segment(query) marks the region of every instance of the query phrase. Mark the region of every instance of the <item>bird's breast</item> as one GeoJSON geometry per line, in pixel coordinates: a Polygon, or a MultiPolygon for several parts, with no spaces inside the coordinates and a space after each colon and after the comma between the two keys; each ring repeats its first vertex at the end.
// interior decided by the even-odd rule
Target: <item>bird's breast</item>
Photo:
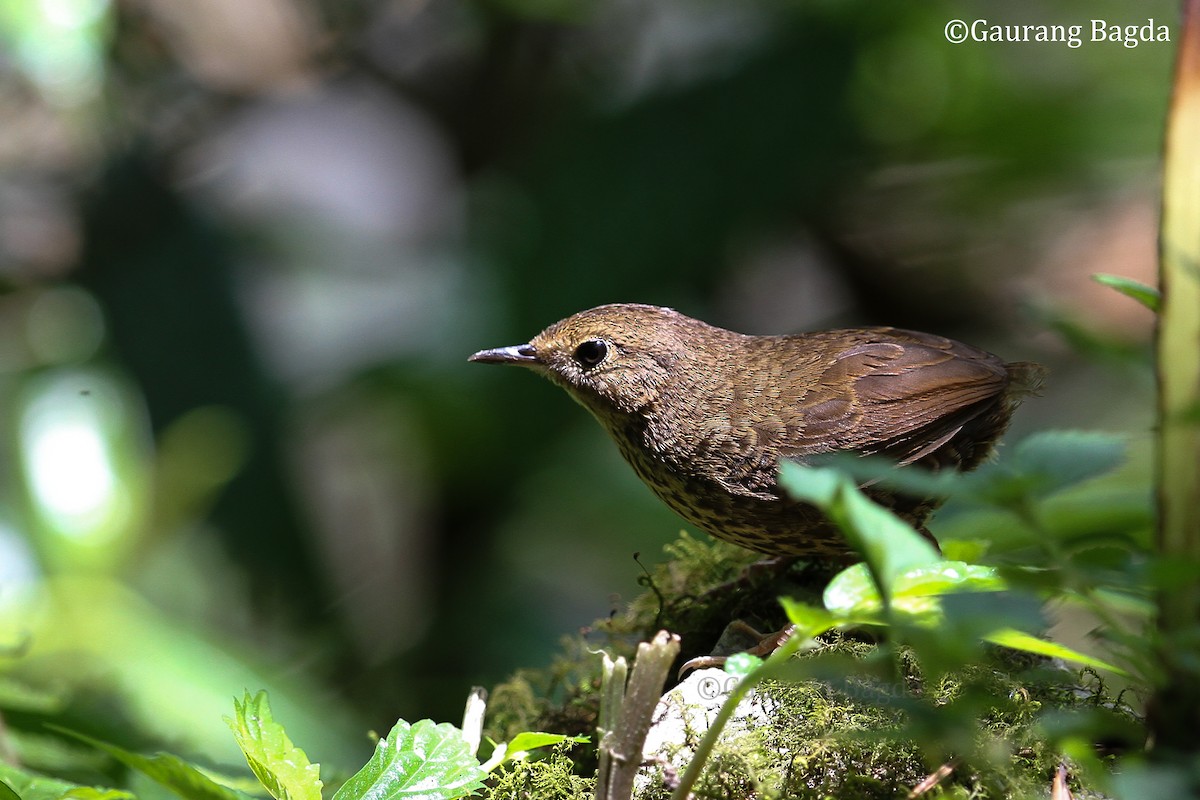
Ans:
{"type": "Polygon", "coordinates": [[[782,422],[732,418],[728,413],[693,413],[682,419],[677,415],[646,414],[611,432],[624,457],[630,462],[641,479],[663,497],[685,485],[689,491],[711,491],[770,500],[780,497],[776,483],[779,454],[778,437],[782,422]]]}
{"type": "Polygon", "coordinates": [[[725,457],[702,453],[681,463],[661,431],[640,420],[609,430],[620,451],[642,481],[676,513],[703,531],[735,544],[765,553],[800,555],[816,553],[839,554],[846,552],[845,542],[814,507],[798,503],[782,495],[776,485],[777,461],[764,455],[756,470],[740,470],[725,457]]]}

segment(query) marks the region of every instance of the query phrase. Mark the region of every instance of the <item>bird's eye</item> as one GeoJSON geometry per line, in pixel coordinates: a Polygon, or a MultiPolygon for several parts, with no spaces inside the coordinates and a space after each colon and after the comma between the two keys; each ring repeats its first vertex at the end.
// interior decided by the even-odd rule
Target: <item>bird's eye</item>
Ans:
{"type": "Polygon", "coordinates": [[[582,342],[576,349],[574,355],[575,360],[584,368],[592,368],[601,363],[608,356],[608,345],[604,340],[593,339],[582,342]]]}

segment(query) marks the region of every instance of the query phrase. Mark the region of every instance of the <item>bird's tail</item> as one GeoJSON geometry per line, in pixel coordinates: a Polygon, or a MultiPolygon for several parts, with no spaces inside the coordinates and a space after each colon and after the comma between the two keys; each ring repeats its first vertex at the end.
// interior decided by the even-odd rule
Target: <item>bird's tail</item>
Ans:
{"type": "Polygon", "coordinates": [[[1027,396],[1040,396],[1048,371],[1044,366],[1033,362],[1022,362],[1006,362],[1005,367],[1009,377],[1009,386],[1006,393],[1008,401],[1014,406],[1027,396]]]}

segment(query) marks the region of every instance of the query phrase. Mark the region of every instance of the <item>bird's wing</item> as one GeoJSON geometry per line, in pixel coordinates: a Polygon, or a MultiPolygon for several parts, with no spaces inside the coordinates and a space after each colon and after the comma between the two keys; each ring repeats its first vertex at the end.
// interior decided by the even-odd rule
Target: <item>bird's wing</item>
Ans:
{"type": "Polygon", "coordinates": [[[991,354],[945,338],[908,331],[883,329],[865,331],[858,341],[833,354],[819,378],[812,383],[788,428],[783,455],[801,456],[837,450],[885,454],[904,464],[921,460],[943,446],[976,417],[994,409],[1010,381],[1004,363],[991,354]]]}

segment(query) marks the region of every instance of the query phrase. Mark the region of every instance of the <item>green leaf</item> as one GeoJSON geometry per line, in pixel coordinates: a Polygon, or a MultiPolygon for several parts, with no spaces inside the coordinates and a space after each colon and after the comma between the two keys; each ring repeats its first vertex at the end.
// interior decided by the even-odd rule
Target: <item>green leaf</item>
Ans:
{"type": "Polygon", "coordinates": [[[884,597],[889,600],[894,595],[895,583],[906,571],[939,561],[940,555],[932,544],[897,516],[870,500],[855,487],[845,482],[839,492],[832,510],[833,516],[857,550],[863,555],[884,597]]]}
{"type": "Polygon", "coordinates": [[[131,768],[135,769],[187,800],[252,800],[249,795],[221,785],[212,780],[197,767],[171,754],[161,753],[151,756],[144,756],[64,728],[51,727],[100,749],[131,768]]]}
{"type": "Polygon", "coordinates": [[[1034,496],[1043,497],[1104,474],[1117,467],[1125,458],[1125,446],[1122,437],[1107,433],[1078,431],[1048,431],[1033,435],[1022,441],[1015,449],[1012,467],[1016,472],[1035,478],[1030,487],[1034,496]]]}
{"type": "Polygon", "coordinates": [[[0,762],[0,778],[8,790],[23,800],[58,800],[67,792],[77,787],[73,784],[60,780],[39,775],[35,775],[6,764],[0,762]]]}
{"type": "Polygon", "coordinates": [[[1186,762],[1181,759],[1179,763],[1140,763],[1131,759],[1124,759],[1120,771],[1111,776],[1112,796],[1123,798],[1183,798],[1194,797],[1195,786],[1194,777],[1186,762]]]}
{"type": "Polygon", "coordinates": [[[986,540],[972,539],[949,540],[942,537],[942,532],[939,527],[939,542],[944,558],[951,561],[958,561],[974,563],[981,561],[988,551],[990,543],[986,540]]]}
{"type": "MultiPolygon", "coordinates": [[[[942,619],[942,609],[938,599],[943,595],[968,592],[995,592],[1004,588],[1004,582],[992,568],[955,561],[941,561],[915,567],[898,576],[893,586],[892,611],[904,614],[919,623],[932,624],[942,619]]],[[[882,599],[865,565],[859,564],[842,571],[826,587],[823,600],[829,612],[848,621],[864,624],[882,624],[882,599]]]]}
{"type": "Polygon", "coordinates": [[[241,701],[234,699],[235,717],[226,719],[251,769],[262,784],[276,800],[321,800],[322,783],[319,777],[319,765],[310,763],[305,753],[291,743],[282,725],[274,721],[266,692],[261,691],[252,697],[247,691],[241,701]]]}
{"type": "Polygon", "coordinates": [[[990,634],[1001,628],[1026,631],[1040,631],[1048,627],[1044,612],[1044,601],[1037,595],[1031,592],[1018,590],[987,590],[980,592],[958,592],[947,594],[940,599],[943,618],[938,627],[943,634],[973,641],[987,641],[990,634]]]}
{"type": "MultiPolygon", "coordinates": [[[[29,773],[12,766],[0,763],[0,786],[6,788],[21,800],[61,800],[61,798],[81,798],[85,800],[125,800],[134,798],[130,792],[113,789],[81,786],[57,779],[29,773]]],[[[4,791],[0,788],[0,798],[5,797],[4,791]]]]}
{"type": "Polygon", "coordinates": [[[522,732],[513,737],[507,744],[507,750],[509,754],[513,754],[556,745],[566,741],[578,743],[586,743],[590,739],[585,736],[570,736],[540,732],[522,732]]]}
{"type": "Polygon", "coordinates": [[[1121,463],[1125,456],[1124,438],[1109,433],[1065,430],[1040,432],[1025,439],[1006,452],[1000,461],[986,464],[976,471],[958,477],[950,503],[972,501],[1010,510],[1034,500],[1039,500],[1111,471],[1121,463]]]}
{"type": "Polygon", "coordinates": [[[808,467],[786,461],[781,464],[780,484],[795,497],[818,506],[843,531],[853,547],[863,555],[884,597],[890,599],[894,582],[899,575],[913,567],[936,562],[941,558],[933,545],[897,516],[867,498],[848,477],[832,469],[808,467]]]}
{"type": "Polygon", "coordinates": [[[403,720],[398,721],[386,739],[380,740],[370,761],[334,794],[333,800],[392,800],[398,798],[417,800],[452,800],[472,793],[483,786],[482,781],[486,775],[458,729],[448,723],[436,724],[427,719],[411,725],[403,720]]]}
{"type": "Polygon", "coordinates": [[[725,671],[735,676],[744,677],[752,672],[762,666],[764,660],[760,657],[752,654],[743,652],[732,655],[726,661],[724,667],[725,671]]]}
{"type": "Polygon", "coordinates": [[[1112,288],[1138,302],[1156,314],[1160,310],[1161,302],[1161,292],[1156,288],[1127,277],[1100,273],[1092,275],[1092,279],[1098,283],[1112,288]]]}
{"type": "Polygon", "coordinates": [[[806,463],[811,467],[830,468],[849,476],[860,488],[867,485],[886,488],[914,496],[933,497],[943,497],[954,493],[964,477],[963,473],[947,470],[936,472],[917,466],[898,466],[894,461],[882,456],[875,455],[863,456],[848,452],[837,452],[811,458],[806,463]]]}
{"type": "Polygon", "coordinates": [[[532,750],[557,745],[563,742],[585,743],[591,740],[586,736],[571,736],[541,732],[523,732],[515,735],[511,741],[495,744],[491,756],[480,767],[486,772],[490,772],[500,765],[507,762],[522,759],[532,750]]]}
{"type": "MultiPolygon", "coordinates": [[[[780,601],[790,622],[797,628],[794,635],[807,639],[813,638],[829,630],[837,624],[837,619],[825,609],[818,608],[784,596],[780,601]]],[[[863,566],[863,573],[867,572],[863,566]]]]}
{"type": "Polygon", "coordinates": [[[954,592],[995,592],[1005,588],[1003,580],[993,568],[956,561],[944,560],[935,564],[920,566],[908,571],[898,579],[894,596],[896,600],[947,594],[954,592]]]}
{"type": "Polygon", "coordinates": [[[784,460],[780,462],[779,483],[795,499],[809,503],[824,510],[830,507],[840,486],[845,480],[840,471],[833,468],[805,466],[788,460],[784,460]]]}
{"type": "Polygon", "coordinates": [[[0,706],[10,712],[18,711],[50,715],[61,712],[66,705],[65,697],[61,693],[32,687],[12,677],[0,675],[0,706]]]}
{"type": "Polygon", "coordinates": [[[0,800],[21,800],[21,797],[6,783],[0,780],[0,800]]]}
{"type": "Polygon", "coordinates": [[[1039,655],[1071,661],[1090,667],[1107,670],[1122,675],[1127,675],[1125,671],[1100,659],[1079,652],[1060,644],[1044,640],[1030,634],[1014,629],[1008,628],[996,631],[984,637],[988,641],[1006,647],[1039,655]]]}
{"type": "Polygon", "coordinates": [[[883,606],[879,591],[866,564],[859,563],[852,566],[837,574],[826,587],[822,597],[826,609],[838,618],[855,619],[860,622],[871,621],[878,621],[876,616],[883,606]],[[869,619],[862,619],[864,615],[869,619]]]}
{"type": "Polygon", "coordinates": [[[135,800],[135,795],[130,792],[116,789],[106,789],[95,787],[78,787],[68,791],[62,795],[62,800],[135,800]]]}

